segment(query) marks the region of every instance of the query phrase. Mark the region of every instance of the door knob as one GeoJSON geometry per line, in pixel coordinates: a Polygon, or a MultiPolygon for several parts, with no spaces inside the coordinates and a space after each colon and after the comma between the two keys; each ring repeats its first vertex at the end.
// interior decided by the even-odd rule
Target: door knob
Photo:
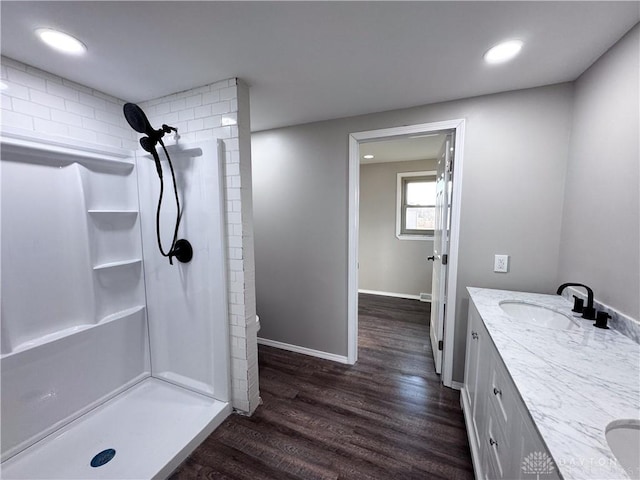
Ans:
{"type": "Polygon", "coordinates": [[[428,261],[433,261],[435,260],[435,256],[430,256],[428,257],[427,258],[428,261]]]}

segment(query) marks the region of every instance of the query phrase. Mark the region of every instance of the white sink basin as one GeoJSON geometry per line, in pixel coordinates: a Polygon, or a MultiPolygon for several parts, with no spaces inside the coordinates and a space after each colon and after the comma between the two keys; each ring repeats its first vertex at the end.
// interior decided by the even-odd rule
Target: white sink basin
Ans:
{"type": "Polygon", "coordinates": [[[610,423],[606,428],[605,434],[608,445],[621,466],[632,479],[636,479],[640,478],[640,420],[629,419],[631,420],[617,420],[610,423]]]}
{"type": "Polygon", "coordinates": [[[580,324],[574,319],[566,315],[542,306],[520,301],[503,301],[499,304],[503,311],[513,318],[538,325],[542,327],[547,327],[565,329],[579,328],[580,324]]]}

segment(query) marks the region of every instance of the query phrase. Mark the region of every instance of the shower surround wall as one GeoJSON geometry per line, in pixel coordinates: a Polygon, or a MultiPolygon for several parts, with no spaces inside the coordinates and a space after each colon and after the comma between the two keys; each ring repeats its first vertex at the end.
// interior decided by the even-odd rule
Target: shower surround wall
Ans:
{"type": "Polygon", "coordinates": [[[2,146],[2,284],[2,459],[14,455],[66,423],[149,376],[150,369],[136,178],[133,160],[123,151],[102,155],[40,148],[27,142],[4,142],[2,146]]]}
{"type": "MultiPolygon", "coordinates": [[[[257,372],[257,351],[255,317],[255,299],[251,197],[251,162],[249,154],[248,88],[232,79],[140,104],[148,113],[153,126],[158,123],[177,124],[183,139],[188,141],[224,138],[225,178],[228,305],[231,343],[232,402],[235,409],[251,413],[259,404],[257,372]]],[[[57,141],[62,145],[71,142],[136,150],[138,136],[126,123],[122,115],[123,101],[86,87],[2,56],[1,79],[10,86],[1,95],[1,124],[4,131],[18,132],[26,137],[41,138],[57,141]]]]}

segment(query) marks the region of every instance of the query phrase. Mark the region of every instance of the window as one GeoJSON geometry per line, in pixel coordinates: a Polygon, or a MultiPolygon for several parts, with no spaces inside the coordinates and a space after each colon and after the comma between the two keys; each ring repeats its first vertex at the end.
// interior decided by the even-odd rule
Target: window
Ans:
{"type": "Polygon", "coordinates": [[[436,172],[430,171],[397,173],[397,205],[396,236],[401,239],[425,239],[432,238],[434,234],[435,222],[436,178],[436,172]]]}

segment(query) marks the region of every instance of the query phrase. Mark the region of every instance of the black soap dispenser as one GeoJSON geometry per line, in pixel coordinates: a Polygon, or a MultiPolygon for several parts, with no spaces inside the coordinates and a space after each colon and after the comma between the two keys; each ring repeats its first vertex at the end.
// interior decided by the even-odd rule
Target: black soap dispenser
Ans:
{"type": "Polygon", "coordinates": [[[594,325],[595,327],[603,329],[609,329],[608,325],[607,327],[607,322],[610,317],[611,319],[611,315],[604,311],[599,311],[598,313],[597,311],[596,321],[594,325]]]}

